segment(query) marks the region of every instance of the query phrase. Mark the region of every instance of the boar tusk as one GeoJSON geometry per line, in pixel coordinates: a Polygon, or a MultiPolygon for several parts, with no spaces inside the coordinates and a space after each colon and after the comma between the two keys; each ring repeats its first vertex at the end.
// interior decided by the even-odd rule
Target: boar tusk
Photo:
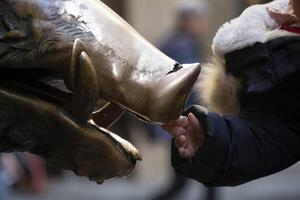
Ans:
{"type": "Polygon", "coordinates": [[[74,82],[74,92],[72,97],[70,101],[64,106],[64,110],[70,115],[76,119],[80,123],[85,124],[89,120],[96,105],[98,99],[99,85],[97,79],[97,75],[93,64],[86,53],[82,52],[79,57],[78,64],[76,68],[76,75],[77,73],[76,79],[74,82]]]}

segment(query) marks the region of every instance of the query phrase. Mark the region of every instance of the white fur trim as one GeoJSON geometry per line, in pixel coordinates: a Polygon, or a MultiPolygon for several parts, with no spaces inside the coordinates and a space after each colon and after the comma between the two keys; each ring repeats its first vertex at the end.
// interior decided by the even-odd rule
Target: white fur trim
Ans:
{"type": "Polygon", "coordinates": [[[241,88],[241,83],[239,79],[230,74],[226,73],[224,55],[233,51],[242,49],[258,42],[264,43],[277,38],[289,36],[300,36],[299,34],[291,33],[290,32],[278,29],[278,25],[270,16],[266,8],[271,7],[283,11],[288,9],[289,0],[277,0],[268,4],[251,6],[243,12],[241,16],[223,25],[218,31],[214,39],[212,47],[215,55],[214,60],[210,63],[203,66],[199,83],[198,88],[200,99],[200,103],[206,106],[210,111],[215,112],[221,115],[235,115],[239,113],[240,109],[239,95],[241,88]]]}
{"type": "Polygon", "coordinates": [[[283,11],[287,11],[289,6],[289,0],[276,0],[270,3],[261,5],[255,5],[248,8],[241,14],[241,16],[226,23],[219,29],[213,41],[212,48],[216,56],[222,57],[226,54],[230,52],[244,48],[258,42],[265,42],[269,40],[265,38],[275,39],[281,37],[283,32],[289,33],[286,31],[282,31],[270,33],[270,32],[278,27],[278,25],[270,16],[267,10],[267,7],[271,7],[283,11]],[[277,36],[276,33],[280,33],[277,36]]]}

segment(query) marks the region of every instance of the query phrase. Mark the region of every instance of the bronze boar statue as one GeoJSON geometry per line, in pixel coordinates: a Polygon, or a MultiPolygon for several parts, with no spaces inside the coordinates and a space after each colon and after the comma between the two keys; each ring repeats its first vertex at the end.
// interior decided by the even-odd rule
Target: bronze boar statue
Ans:
{"type": "Polygon", "coordinates": [[[92,180],[100,183],[109,178],[128,176],[133,170],[137,160],[141,160],[141,155],[133,145],[107,130],[123,113],[123,109],[128,111],[144,121],[161,124],[177,119],[182,111],[187,98],[200,72],[199,64],[183,65],[179,64],[163,54],[149,43],[121,18],[99,0],[0,0],[0,152],[28,151],[41,156],[58,167],[68,170],[73,170],[78,176],[87,176],[92,180]]]}

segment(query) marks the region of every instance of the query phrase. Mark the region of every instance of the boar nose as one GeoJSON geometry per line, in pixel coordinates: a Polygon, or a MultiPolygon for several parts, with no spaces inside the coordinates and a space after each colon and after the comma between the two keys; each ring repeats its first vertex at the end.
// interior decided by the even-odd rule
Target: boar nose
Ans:
{"type": "Polygon", "coordinates": [[[195,83],[196,82],[201,71],[201,67],[199,63],[191,64],[182,65],[182,68],[169,74],[160,80],[158,84],[160,89],[155,96],[154,104],[151,110],[152,111],[151,116],[152,120],[157,122],[161,122],[165,123],[171,120],[176,120],[181,114],[186,103],[186,101],[195,83]]]}

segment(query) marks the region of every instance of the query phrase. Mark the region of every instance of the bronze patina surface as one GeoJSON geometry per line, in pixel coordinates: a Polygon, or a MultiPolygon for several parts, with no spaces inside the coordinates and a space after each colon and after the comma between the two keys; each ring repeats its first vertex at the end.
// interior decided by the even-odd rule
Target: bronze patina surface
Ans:
{"type": "Polygon", "coordinates": [[[143,120],[154,123],[163,123],[177,119],[182,111],[187,98],[200,72],[199,64],[187,65],[181,65],[163,54],[149,43],[121,18],[99,0],[1,0],[0,6],[0,151],[4,152],[19,151],[28,151],[42,156],[59,167],[75,171],[78,175],[87,176],[91,179],[100,182],[111,177],[128,175],[133,171],[136,161],[141,159],[139,152],[131,144],[108,131],[107,128],[127,110],[143,120]]]}

